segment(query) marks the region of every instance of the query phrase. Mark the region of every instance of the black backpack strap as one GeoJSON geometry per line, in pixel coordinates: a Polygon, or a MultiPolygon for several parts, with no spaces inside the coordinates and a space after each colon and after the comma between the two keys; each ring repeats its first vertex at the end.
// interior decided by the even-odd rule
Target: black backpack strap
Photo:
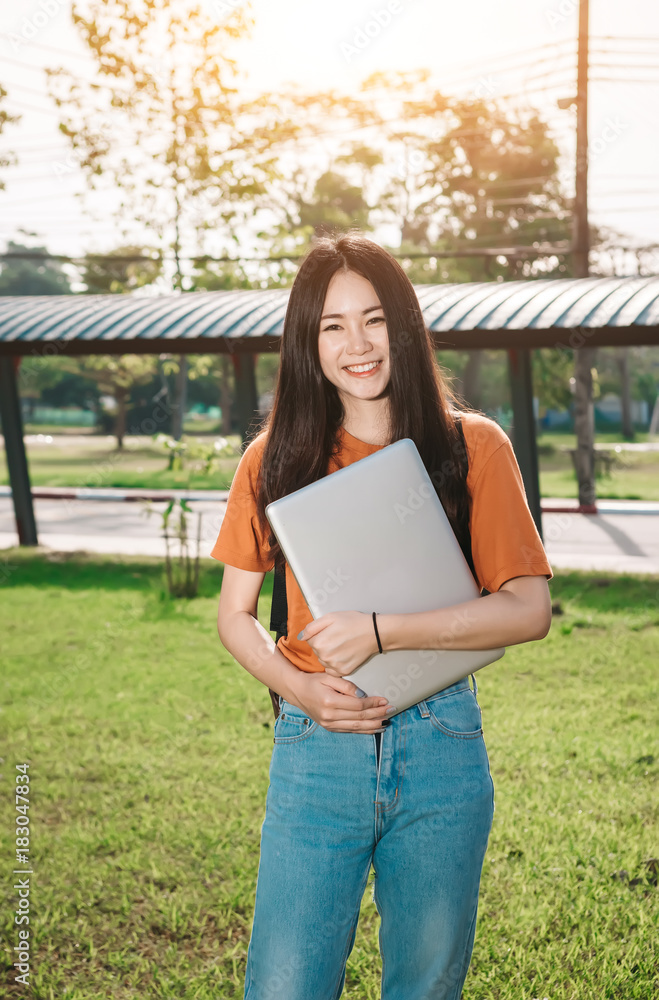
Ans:
{"type": "MultiPolygon", "coordinates": [[[[276,643],[283,636],[288,634],[287,627],[288,615],[285,572],[280,572],[276,567],[274,571],[271,611],[270,630],[276,632],[276,643]]],[[[277,719],[280,710],[278,693],[269,687],[269,689],[275,720],[277,719]]]]}
{"type": "Polygon", "coordinates": [[[278,633],[277,640],[282,635],[287,636],[287,632],[288,613],[286,587],[285,572],[282,573],[275,567],[273,582],[272,601],[271,607],[270,630],[278,633]]]}
{"type": "MultiPolygon", "coordinates": [[[[469,511],[463,513],[461,518],[463,530],[463,537],[460,541],[461,548],[474,578],[477,579],[477,575],[474,567],[471,542],[471,537],[469,527],[469,511]]],[[[460,435],[463,449],[465,466],[465,481],[469,468],[469,463],[467,447],[463,428],[461,420],[461,416],[458,413],[455,417],[456,426],[460,435]]]]}

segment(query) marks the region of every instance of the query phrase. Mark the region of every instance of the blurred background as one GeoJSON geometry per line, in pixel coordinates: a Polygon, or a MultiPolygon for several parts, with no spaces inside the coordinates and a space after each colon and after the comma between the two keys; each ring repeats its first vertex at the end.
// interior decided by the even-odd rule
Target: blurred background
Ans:
{"type": "MultiPolygon", "coordinates": [[[[278,372],[277,346],[178,353],[166,338],[168,311],[189,300],[211,310],[228,295],[273,294],[281,311],[300,259],[320,234],[358,228],[394,253],[416,287],[450,285],[448,301],[469,283],[581,279],[631,282],[648,307],[629,341],[589,348],[576,319],[561,342],[523,350],[529,370],[513,377],[515,349],[453,346],[436,352],[456,391],[511,433],[552,565],[553,627],[545,641],[514,647],[478,683],[496,796],[496,814],[484,872],[476,944],[463,1000],[649,1000],[658,994],[652,932],[657,922],[656,665],[659,658],[659,351],[659,7],[650,0],[472,0],[458,5],[418,0],[276,0],[87,0],[0,4],[0,396],[5,448],[0,451],[0,541],[1,781],[18,782],[31,811],[3,796],[0,843],[32,889],[27,979],[16,980],[17,896],[8,878],[2,890],[3,997],[241,999],[273,733],[269,693],[218,643],[214,623],[223,567],[209,558],[239,456],[271,402],[278,372]],[[68,350],[63,303],[112,316],[127,303],[162,308],[161,341],[152,355],[96,344],[94,354],[68,350]]],[[[345,998],[375,1000],[379,996],[378,915],[368,890],[347,972],[345,998]]],[[[266,573],[257,614],[268,625],[273,576],[266,573]]]]}

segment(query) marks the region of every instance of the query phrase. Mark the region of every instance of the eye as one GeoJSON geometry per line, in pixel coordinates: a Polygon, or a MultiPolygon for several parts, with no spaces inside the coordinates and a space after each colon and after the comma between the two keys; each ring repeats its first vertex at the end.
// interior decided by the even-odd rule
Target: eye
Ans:
{"type": "Polygon", "coordinates": [[[375,322],[384,322],[384,317],[382,316],[377,316],[375,317],[371,317],[368,321],[368,323],[375,322]]]}
{"type": "Polygon", "coordinates": [[[336,324],[331,324],[324,328],[323,331],[324,332],[340,328],[339,324],[334,323],[336,324]]]}

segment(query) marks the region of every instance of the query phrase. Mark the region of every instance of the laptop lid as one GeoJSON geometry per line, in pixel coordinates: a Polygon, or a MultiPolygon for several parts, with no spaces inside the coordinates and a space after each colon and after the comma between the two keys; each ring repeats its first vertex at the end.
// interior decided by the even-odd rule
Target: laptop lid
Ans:
{"type": "MultiPolygon", "coordinates": [[[[266,506],[266,515],[314,619],[332,611],[353,610],[369,613],[407,613],[438,609],[480,597],[480,592],[413,440],[404,438],[266,506]]],[[[385,696],[400,712],[501,657],[506,650],[502,647],[482,650],[392,650],[375,654],[346,676],[369,695],[385,696]]]]}

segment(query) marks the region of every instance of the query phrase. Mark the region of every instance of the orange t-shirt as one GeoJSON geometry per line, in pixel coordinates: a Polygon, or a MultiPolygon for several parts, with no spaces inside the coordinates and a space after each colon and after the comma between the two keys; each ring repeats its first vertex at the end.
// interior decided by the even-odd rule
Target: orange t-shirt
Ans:
{"type": "MultiPolygon", "coordinates": [[[[461,417],[469,460],[468,487],[472,500],[470,522],[472,555],[479,585],[491,592],[496,592],[507,580],[518,576],[541,575],[551,579],[552,570],[528,506],[520,471],[509,437],[494,421],[478,413],[463,413],[461,417]]],[[[219,535],[210,554],[213,558],[235,567],[254,572],[265,572],[273,569],[274,561],[267,562],[263,555],[266,545],[258,524],[255,496],[256,482],[267,434],[263,432],[250,442],[242,455],[233,479],[219,535]]],[[[278,647],[287,658],[300,669],[311,672],[324,670],[308,643],[297,639],[297,635],[313,618],[288,564],[286,564],[286,587],[288,611],[288,636],[279,638],[278,647]]],[[[345,466],[377,451],[384,446],[364,443],[340,427],[339,436],[340,448],[339,461],[345,466]]],[[[328,467],[328,475],[340,468],[333,457],[328,467]]]]}

